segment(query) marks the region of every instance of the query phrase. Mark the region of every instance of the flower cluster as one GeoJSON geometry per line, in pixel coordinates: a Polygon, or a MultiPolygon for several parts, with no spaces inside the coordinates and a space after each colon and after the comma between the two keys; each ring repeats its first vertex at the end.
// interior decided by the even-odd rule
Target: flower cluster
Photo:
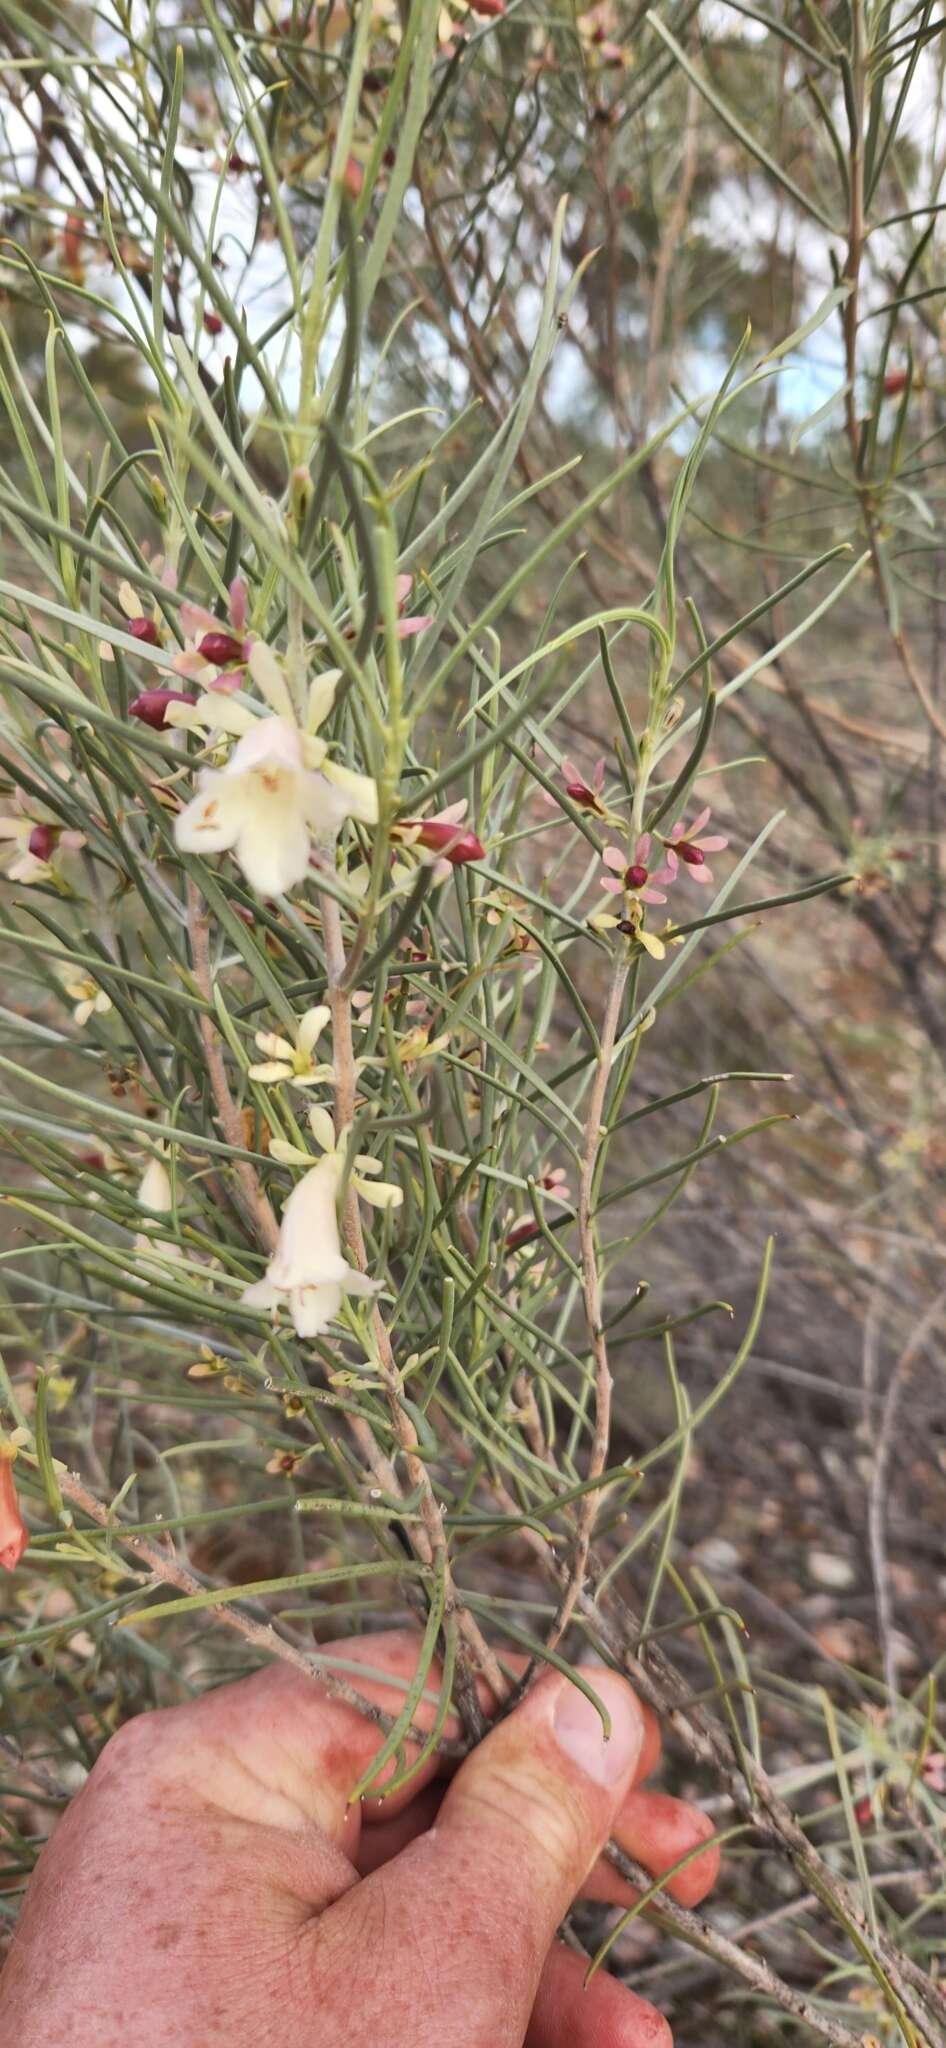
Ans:
{"type": "Polygon", "coordinates": [[[706,853],[724,850],[729,840],[721,834],[706,835],[704,829],[712,813],[704,806],[688,829],[679,821],[666,837],[646,832],[637,838],[629,862],[625,850],[610,844],[602,852],[602,864],[608,871],[599,883],[602,891],[621,900],[621,914],[597,913],[592,921],[597,930],[619,929],[634,937],[655,959],[664,958],[665,942],[645,928],[643,906],[666,904],[668,888],[676,881],[682,870],[702,886],[712,885],[713,873],[706,861],[706,853]],[[655,843],[660,849],[657,866],[653,865],[655,843]]]}
{"type": "Polygon", "coordinates": [[[255,641],[247,656],[248,671],[271,710],[261,715],[246,703],[207,693],[193,705],[168,707],[166,723],[191,730],[235,735],[236,743],[223,770],[203,769],[198,776],[198,793],[176,819],[175,838],[180,850],[203,854],[232,851],[250,887],[262,897],[281,896],[303,879],[308,869],[312,846],[332,846],[346,817],[370,824],[378,822],[377,790],[374,781],[329,759],[327,743],[316,735],[331,709],[339,674],[335,669],[315,678],[310,688],[305,726],[298,725],[288,687],[277,659],[263,642],[255,641]]]}

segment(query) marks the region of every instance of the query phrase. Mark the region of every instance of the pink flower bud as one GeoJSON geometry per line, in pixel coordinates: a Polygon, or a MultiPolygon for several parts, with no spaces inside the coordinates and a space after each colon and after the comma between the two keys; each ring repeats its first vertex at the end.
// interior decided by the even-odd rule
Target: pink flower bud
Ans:
{"type": "Polygon", "coordinates": [[[28,1533],[21,1513],[13,1479],[13,1458],[7,1445],[0,1447],[0,1567],[10,1571],[15,1568],[27,1547],[28,1533]]]}
{"type": "Polygon", "coordinates": [[[195,704],[196,698],[186,693],[164,688],[153,688],[140,693],[129,705],[129,715],[146,724],[156,731],[163,731],[167,729],[166,714],[168,706],[173,703],[195,704]]]}
{"type": "Polygon", "coordinates": [[[198,643],[197,651],[206,660],[220,666],[224,666],[241,663],[245,660],[245,643],[222,629],[206,632],[198,643]]]}
{"type": "Polygon", "coordinates": [[[127,621],[127,631],[134,638],[150,645],[159,644],[159,634],[157,626],[154,620],[142,615],[127,621]]]}
{"type": "Polygon", "coordinates": [[[532,1241],[540,1235],[539,1226],[535,1223],[526,1222],[511,1230],[507,1235],[505,1241],[506,1250],[514,1250],[527,1243],[532,1241]]]}
{"type": "Polygon", "coordinates": [[[485,857],[485,850],[478,836],[471,831],[459,831],[456,824],[434,819],[401,821],[404,829],[416,834],[418,843],[455,865],[481,860],[485,857]]]}
{"type": "Polygon", "coordinates": [[[48,861],[54,852],[57,834],[55,828],[45,822],[35,826],[31,832],[27,843],[29,853],[42,862],[48,861]]]}

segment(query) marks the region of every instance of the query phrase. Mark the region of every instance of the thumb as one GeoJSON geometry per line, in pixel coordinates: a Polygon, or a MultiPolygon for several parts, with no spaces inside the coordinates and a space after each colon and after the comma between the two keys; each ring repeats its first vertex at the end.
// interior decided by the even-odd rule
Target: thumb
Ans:
{"type": "Polygon", "coordinates": [[[432,1992],[418,2033],[416,2012],[412,2041],[444,2048],[521,2048],[542,1969],[558,1925],[600,1851],[632,1782],[644,1735],[643,1715],[630,1688],[619,1675],[594,1671],[593,1685],[612,1722],[607,1740],[598,1711],[570,1680],[549,1673],[466,1760],[448,1788],[434,1827],[358,1888],[363,1907],[368,1887],[380,1887],[386,1936],[406,1946],[432,1992]]]}

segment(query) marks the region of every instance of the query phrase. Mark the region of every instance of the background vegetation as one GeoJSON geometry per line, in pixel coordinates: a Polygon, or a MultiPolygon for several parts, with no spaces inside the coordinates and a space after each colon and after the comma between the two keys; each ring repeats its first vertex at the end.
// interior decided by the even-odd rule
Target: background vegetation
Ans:
{"type": "MultiPolygon", "coordinates": [[[[568,1660],[590,1645],[669,1716],[673,1782],[703,1799],[725,1839],[725,1880],[704,1922],[658,1895],[616,1933],[608,1956],[667,2011],[682,2048],[725,2041],[943,2041],[943,1838],[944,1195],[942,342],[943,26],[932,0],[605,1],[584,11],[528,0],[49,5],[1,4],[0,665],[4,794],[2,1412],[30,1547],[3,1591],[3,1907],[8,1923],[49,1822],[122,1719],[392,1615],[416,1619],[476,1740],[475,1668],[505,1693],[504,1650],[568,1660]],[[194,651],[210,629],[217,703],[303,712],[310,677],[339,672],[322,739],[378,789],[378,827],[356,814],[291,892],[271,895],[238,860],[177,847],[174,818],[229,738],[168,727],[156,689],[196,694],[194,651]],[[262,1275],[288,1194],[333,1136],[310,1103],[356,1134],[340,1173],[346,1255],[385,1287],[310,1341],[240,1297],[262,1275]],[[714,882],[701,893],[684,858],[662,904],[601,894],[602,850],[686,832],[710,803],[714,882]],[[378,1158],[389,1206],[365,1206],[353,1152],[378,1158]],[[409,823],[466,799],[444,840],[409,823]],[[325,1005],[315,1049],[296,1046],[300,1016],[325,1005]]],[[[573,1932],[597,1953],[605,1930],[589,1916],[573,1932]]]]}

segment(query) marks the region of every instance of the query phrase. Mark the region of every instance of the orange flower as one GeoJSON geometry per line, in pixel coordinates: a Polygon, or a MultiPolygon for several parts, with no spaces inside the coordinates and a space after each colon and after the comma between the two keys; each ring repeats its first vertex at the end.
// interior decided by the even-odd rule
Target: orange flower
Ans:
{"type": "Polygon", "coordinates": [[[0,1443],[0,1567],[13,1571],[27,1546],[28,1534],[21,1512],[13,1480],[13,1464],[16,1454],[15,1446],[8,1443],[0,1443]]]}

